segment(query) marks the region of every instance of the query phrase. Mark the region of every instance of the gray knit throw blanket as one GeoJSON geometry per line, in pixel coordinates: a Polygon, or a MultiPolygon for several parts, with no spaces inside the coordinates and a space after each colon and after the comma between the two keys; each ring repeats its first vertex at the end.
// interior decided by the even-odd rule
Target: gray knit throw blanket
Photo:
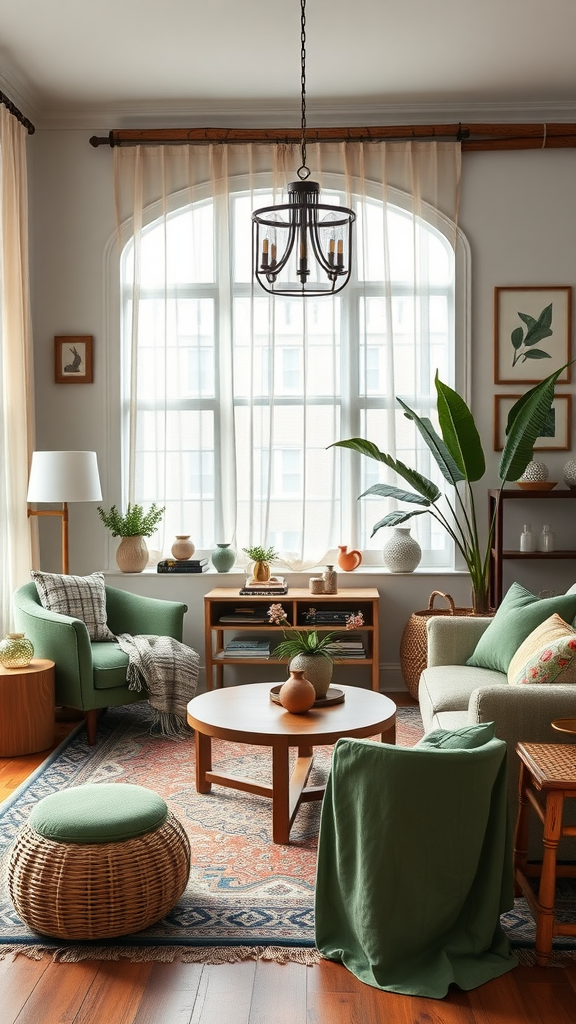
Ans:
{"type": "Polygon", "coordinates": [[[118,634],[115,638],[121,649],[130,658],[126,677],[131,690],[141,691],[144,686],[148,693],[149,702],[155,712],[155,719],[150,731],[164,735],[180,735],[187,731],[186,712],[188,702],[196,695],[199,666],[199,655],[191,648],[168,636],[118,634]]]}

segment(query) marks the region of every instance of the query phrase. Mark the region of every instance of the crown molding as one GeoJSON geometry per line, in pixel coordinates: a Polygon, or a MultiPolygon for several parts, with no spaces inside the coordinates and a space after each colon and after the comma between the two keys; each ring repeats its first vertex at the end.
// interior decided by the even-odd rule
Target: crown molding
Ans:
{"type": "MultiPolygon", "coordinates": [[[[300,113],[293,103],[267,103],[256,100],[194,102],[188,101],[136,103],[120,103],[79,108],[67,107],[36,110],[31,117],[39,130],[83,130],[106,132],[112,129],[155,127],[241,127],[264,128],[299,127],[300,113]]],[[[576,121],[576,101],[507,103],[429,102],[391,103],[369,97],[364,100],[337,99],[320,102],[309,102],[307,108],[308,127],[321,127],[377,125],[477,122],[547,123],[576,121]]]]}
{"type": "Polygon", "coordinates": [[[2,56],[2,65],[0,69],[0,89],[21,111],[36,126],[41,117],[40,108],[30,87],[30,83],[2,56]]]}

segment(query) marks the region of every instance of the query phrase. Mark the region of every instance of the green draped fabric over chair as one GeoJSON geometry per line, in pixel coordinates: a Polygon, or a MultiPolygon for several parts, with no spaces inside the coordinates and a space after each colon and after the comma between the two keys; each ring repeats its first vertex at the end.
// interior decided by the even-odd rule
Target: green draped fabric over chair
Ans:
{"type": "MultiPolygon", "coordinates": [[[[518,963],[499,924],[499,915],[513,906],[512,852],[507,818],[505,742],[492,738],[471,750],[441,744],[460,741],[457,734],[438,731],[412,749],[361,740],[343,739],[336,744],[331,773],[323,803],[319,843],[315,914],[317,947],[327,958],[340,961],[361,981],[387,991],[442,998],[452,982],[467,991],[510,970],[518,963]]],[[[471,727],[493,736],[493,725],[471,727]]]]}

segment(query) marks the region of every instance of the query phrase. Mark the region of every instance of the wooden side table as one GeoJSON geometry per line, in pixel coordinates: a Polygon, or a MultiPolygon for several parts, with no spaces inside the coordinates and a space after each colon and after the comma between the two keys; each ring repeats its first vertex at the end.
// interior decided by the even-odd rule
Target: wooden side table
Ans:
{"type": "Polygon", "coordinates": [[[519,743],[516,749],[521,761],[520,780],[520,804],[515,836],[514,867],[516,884],[524,896],[536,921],[536,958],[538,966],[546,966],[552,947],[554,935],[576,936],[576,923],[559,922],[555,916],[555,893],[557,877],[576,877],[576,864],[557,864],[557,848],[561,837],[576,836],[576,827],[562,824],[564,800],[576,797],[576,745],[564,744],[519,743]],[[543,842],[544,850],[542,864],[527,862],[529,807],[534,809],[543,824],[543,842]],[[540,878],[537,896],[530,883],[529,878],[540,878]]]}
{"type": "Polygon", "coordinates": [[[47,659],[33,659],[28,667],[11,669],[0,666],[0,758],[33,753],[51,747],[54,741],[55,719],[55,681],[54,662],[47,659]]]}

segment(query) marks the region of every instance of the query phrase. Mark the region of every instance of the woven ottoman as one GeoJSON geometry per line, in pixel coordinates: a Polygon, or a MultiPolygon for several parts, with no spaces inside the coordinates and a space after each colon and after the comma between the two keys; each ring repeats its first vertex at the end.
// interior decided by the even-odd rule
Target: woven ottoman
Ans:
{"type": "Polygon", "coordinates": [[[190,868],[190,845],[183,827],[160,796],[144,787],[118,783],[79,786],[53,794],[39,801],[17,837],[10,857],[8,877],[10,896],[19,915],[30,928],[42,934],[65,939],[104,939],[141,931],[164,917],[174,905],[186,887],[190,868]]]}

